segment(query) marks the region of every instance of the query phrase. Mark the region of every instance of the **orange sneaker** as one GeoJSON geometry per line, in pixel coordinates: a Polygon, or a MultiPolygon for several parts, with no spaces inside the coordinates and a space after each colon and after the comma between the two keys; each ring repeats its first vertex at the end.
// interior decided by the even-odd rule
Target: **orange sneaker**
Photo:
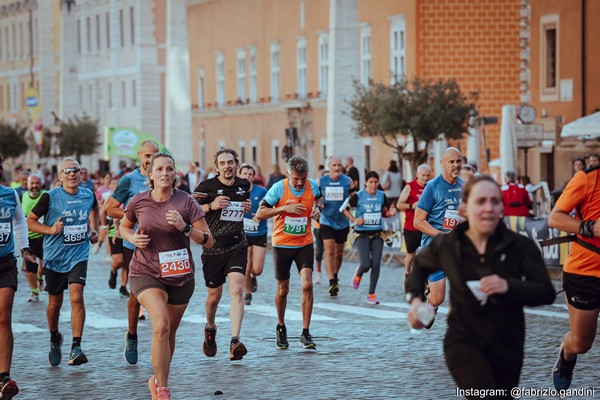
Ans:
{"type": "Polygon", "coordinates": [[[362,277],[357,275],[359,274],[358,273],[359,267],[357,267],[354,272],[352,279],[352,285],[354,289],[358,289],[359,288],[362,277]]]}

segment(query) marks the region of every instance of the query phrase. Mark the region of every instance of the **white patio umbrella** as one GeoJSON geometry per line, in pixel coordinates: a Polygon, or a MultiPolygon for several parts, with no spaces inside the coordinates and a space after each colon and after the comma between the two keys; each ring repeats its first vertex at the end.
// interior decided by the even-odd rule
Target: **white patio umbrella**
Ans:
{"type": "Polygon", "coordinates": [[[517,159],[518,155],[517,150],[516,127],[516,109],[514,105],[506,105],[502,107],[502,119],[500,135],[500,154],[502,179],[505,175],[509,171],[517,172],[517,159]]]}
{"type": "Polygon", "coordinates": [[[481,165],[480,148],[481,148],[480,141],[480,133],[478,128],[468,128],[469,136],[467,140],[467,158],[469,163],[476,165],[478,169],[481,169],[481,165]]]}
{"type": "Polygon", "coordinates": [[[574,137],[578,138],[582,140],[596,139],[600,138],[600,112],[596,112],[596,113],[585,116],[563,126],[561,133],[561,138],[574,137]]]}
{"type": "Polygon", "coordinates": [[[435,177],[443,172],[442,166],[440,162],[444,154],[444,153],[448,146],[447,141],[443,133],[438,135],[438,138],[434,141],[433,146],[434,157],[434,161],[435,177]]]}

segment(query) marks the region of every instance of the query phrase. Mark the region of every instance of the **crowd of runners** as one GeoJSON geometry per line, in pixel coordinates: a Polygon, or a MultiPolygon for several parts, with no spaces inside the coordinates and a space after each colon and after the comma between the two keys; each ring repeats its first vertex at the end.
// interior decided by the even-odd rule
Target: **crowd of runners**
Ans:
{"type": "MultiPolygon", "coordinates": [[[[59,330],[59,317],[66,288],[70,297],[72,337],[67,364],[75,366],[88,363],[82,339],[86,314],[84,292],[90,251],[109,251],[111,267],[107,285],[127,298],[128,326],[122,349],[127,364],[138,363],[138,320],[148,314],[153,327],[151,357],[154,373],[147,382],[153,400],[170,399],[169,372],[178,327],[195,289],[198,262],[192,255],[191,240],[203,247],[200,261],[206,293],[203,354],[214,358],[218,350],[216,315],[226,282],[230,300],[229,360],[241,360],[249,351],[241,340],[244,307],[250,307],[263,270],[269,239],[273,250],[276,282],[276,346],[282,350],[289,347],[285,316],[293,264],[300,279],[302,323],[300,345],[311,352],[318,348],[310,333],[314,284],[321,282],[321,262],[324,258],[329,297],[336,299],[347,287],[358,291],[366,274],[370,273],[366,303],[375,306],[381,302],[376,294],[385,239],[384,220],[403,211],[403,235],[406,247],[404,292],[410,305],[409,322],[416,329],[432,327],[437,309],[445,300],[448,278],[452,306],[444,348],[448,367],[459,388],[508,389],[518,384],[523,359],[524,327],[523,307],[553,303],[556,296],[542,257],[533,242],[508,230],[503,222],[502,189],[489,175],[462,175],[464,158],[456,147],[447,148],[440,161],[443,173],[433,179],[430,165],[419,165],[415,179],[405,185],[389,185],[390,176],[367,170],[362,186],[352,160],[330,155],[327,165],[312,180],[307,159],[295,155],[288,160],[285,175],[269,180],[268,189],[258,167],[241,163],[234,149],[220,149],[214,156],[214,177],[205,177],[194,167],[182,187],[174,156],[160,151],[155,141],[144,141],[139,148],[140,167],[119,178],[108,174],[103,178],[101,189],[95,187],[77,160],[68,156],[60,162],[55,187],[42,190],[43,177],[36,173],[22,175],[25,189],[16,190],[0,184],[0,399],[12,399],[20,390],[10,377],[13,343],[11,324],[18,269],[24,270],[31,293],[27,301],[38,302],[41,290],[48,293],[49,365],[61,365],[64,335],[59,330]],[[350,282],[340,282],[339,276],[350,237],[359,259],[350,282]],[[19,249],[24,265],[16,265],[19,249]],[[398,186],[392,193],[381,186],[398,186]],[[273,220],[270,238],[267,221],[273,220]]],[[[599,166],[579,171],[565,188],[550,217],[550,225],[576,235],[564,268],[564,287],[569,310],[570,330],[565,336],[552,374],[556,389],[569,388],[578,354],[587,353],[594,341],[600,304],[600,225],[594,224],[600,217],[599,166]]]]}

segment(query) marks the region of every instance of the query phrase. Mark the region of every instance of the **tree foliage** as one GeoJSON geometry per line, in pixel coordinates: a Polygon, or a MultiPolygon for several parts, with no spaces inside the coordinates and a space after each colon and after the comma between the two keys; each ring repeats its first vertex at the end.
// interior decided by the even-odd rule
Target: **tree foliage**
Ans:
{"type": "Polygon", "coordinates": [[[371,80],[367,86],[363,85],[358,81],[354,82],[355,94],[348,102],[350,109],[350,115],[356,123],[354,130],[360,136],[378,137],[385,145],[394,148],[400,166],[403,158],[408,158],[414,173],[418,165],[427,161],[429,146],[442,132],[447,139],[460,139],[467,131],[469,117],[474,114],[475,107],[461,92],[457,82],[453,79],[432,81],[415,78],[410,81],[400,80],[389,86],[371,80]]]}
{"type": "Polygon", "coordinates": [[[25,133],[26,129],[21,129],[20,131],[8,124],[4,123],[0,123],[0,151],[5,158],[14,158],[18,157],[26,152],[28,147],[25,138],[25,133]]]}
{"type": "Polygon", "coordinates": [[[82,155],[94,154],[97,150],[99,143],[99,138],[98,121],[93,120],[87,116],[81,118],[76,116],[61,124],[61,135],[59,141],[59,145],[63,156],[75,156],[79,161],[82,155]]]}

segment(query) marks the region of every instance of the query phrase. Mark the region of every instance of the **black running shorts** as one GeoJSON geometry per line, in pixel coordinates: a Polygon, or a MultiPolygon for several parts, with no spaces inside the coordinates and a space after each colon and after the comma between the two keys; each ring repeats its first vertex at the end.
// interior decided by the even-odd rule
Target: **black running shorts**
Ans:
{"type": "Polygon", "coordinates": [[[214,255],[208,255],[202,254],[201,258],[203,266],[202,268],[206,286],[210,288],[217,288],[225,283],[227,275],[232,272],[238,272],[245,274],[247,259],[247,247],[239,247],[226,254],[214,255]]]}
{"type": "Polygon", "coordinates": [[[600,308],[600,278],[592,276],[588,276],[563,272],[563,287],[569,304],[575,308],[583,310],[594,310],[600,308]]]}
{"type": "Polygon", "coordinates": [[[313,269],[314,261],[314,254],[313,243],[302,247],[293,248],[273,247],[275,270],[275,276],[277,280],[290,280],[290,272],[292,263],[295,262],[298,272],[299,272],[304,268],[308,268],[313,269]]]}
{"type": "Polygon", "coordinates": [[[61,295],[67,289],[69,284],[77,283],[85,286],[87,274],[87,261],[82,261],[69,271],[65,273],[57,272],[44,267],[43,271],[46,282],[46,286],[45,290],[51,295],[61,295]]]}

